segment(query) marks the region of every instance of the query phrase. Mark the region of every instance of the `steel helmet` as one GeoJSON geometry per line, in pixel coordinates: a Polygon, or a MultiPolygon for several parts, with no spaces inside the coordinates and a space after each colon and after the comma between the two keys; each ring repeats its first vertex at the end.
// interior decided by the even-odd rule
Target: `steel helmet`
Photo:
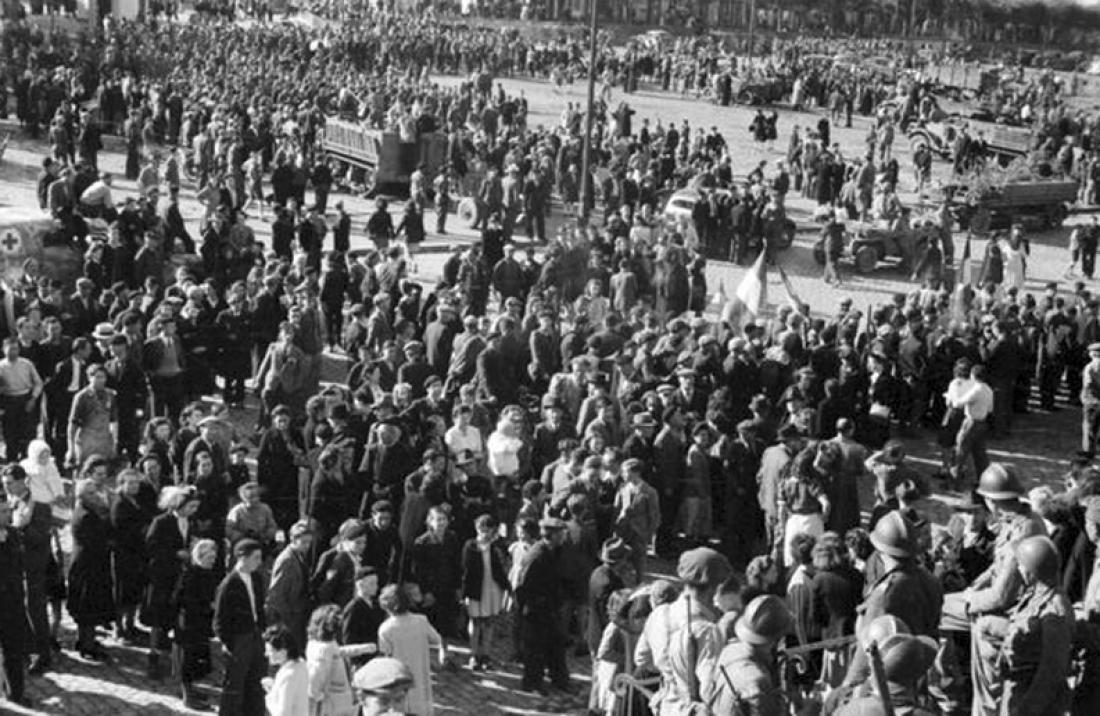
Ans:
{"type": "Polygon", "coordinates": [[[874,619],[864,627],[860,643],[866,649],[873,643],[883,644],[891,637],[898,634],[906,635],[912,632],[904,621],[891,614],[884,614],[874,619]]]}
{"type": "Polygon", "coordinates": [[[793,616],[785,601],[775,595],[763,595],[755,598],[747,606],[735,625],[735,632],[741,641],[751,644],[766,644],[776,642],[793,630],[793,616]]]}
{"type": "Polygon", "coordinates": [[[978,495],[994,500],[1009,500],[1019,498],[1025,491],[1014,469],[1002,463],[993,462],[981,474],[977,491],[978,495]]]}
{"type": "Polygon", "coordinates": [[[876,524],[871,534],[870,539],[875,548],[884,554],[897,558],[913,557],[917,551],[917,545],[915,535],[916,527],[898,511],[894,510],[882,517],[876,524]]]}
{"type": "Polygon", "coordinates": [[[1057,581],[1060,569],[1060,556],[1054,543],[1049,537],[1040,535],[1028,537],[1018,542],[1014,550],[1016,560],[1018,565],[1041,582],[1050,583],[1057,581]]]}
{"type": "Polygon", "coordinates": [[[886,680],[900,684],[910,684],[923,677],[932,665],[937,653],[937,642],[929,637],[906,634],[897,634],[886,639],[879,648],[886,680]]]}

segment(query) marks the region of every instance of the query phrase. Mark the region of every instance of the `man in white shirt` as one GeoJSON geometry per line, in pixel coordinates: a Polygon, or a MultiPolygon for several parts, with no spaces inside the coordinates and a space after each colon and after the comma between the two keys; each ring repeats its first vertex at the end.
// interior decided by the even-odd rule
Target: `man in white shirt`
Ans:
{"type": "Polygon", "coordinates": [[[960,485],[969,460],[973,460],[975,476],[981,475],[990,462],[985,448],[989,432],[988,418],[992,412],[994,398],[992,388],[985,382],[986,371],[984,365],[974,365],[970,372],[971,385],[953,395],[950,389],[947,398],[949,407],[963,408],[964,418],[956,437],[955,459],[952,468],[952,477],[957,487],[960,485]]]}

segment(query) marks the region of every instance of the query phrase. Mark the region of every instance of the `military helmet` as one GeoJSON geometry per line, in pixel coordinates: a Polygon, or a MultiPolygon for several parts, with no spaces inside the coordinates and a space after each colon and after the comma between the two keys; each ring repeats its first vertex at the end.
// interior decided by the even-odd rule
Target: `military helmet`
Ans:
{"type": "Polygon", "coordinates": [[[789,608],[784,600],[772,595],[763,595],[755,598],[747,606],[735,625],[736,634],[741,641],[751,644],[766,644],[776,642],[793,630],[793,617],[789,608]]]}
{"type": "Polygon", "coordinates": [[[869,648],[872,643],[882,644],[891,637],[898,634],[908,635],[912,632],[906,623],[898,617],[891,614],[883,614],[870,621],[864,628],[860,641],[864,649],[869,648]]]}
{"type": "Polygon", "coordinates": [[[993,462],[981,474],[977,491],[978,495],[994,500],[1007,500],[1019,498],[1023,494],[1024,490],[1020,480],[1016,473],[1015,469],[1002,463],[993,462]]]}
{"type": "Polygon", "coordinates": [[[879,648],[886,680],[900,684],[910,684],[922,678],[934,662],[937,652],[937,642],[929,637],[906,634],[897,634],[886,639],[879,648]]]}
{"type": "Polygon", "coordinates": [[[871,534],[870,539],[875,548],[884,554],[897,558],[905,558],[914,556],[917,551],[916,534],[916,526],[899,512],[895,510],[882,517],[876,524],[871,534]]]}
{"type": "Polygon", "coordinates": [[[1040,535],[1026,538],[1018,542],[1015,548],[1015,557],[1018,565],[1042,582],[1051,583],[1057,580],[1060,568],[1060,556],[1054,543],[1049,537],[1040,535]]]}

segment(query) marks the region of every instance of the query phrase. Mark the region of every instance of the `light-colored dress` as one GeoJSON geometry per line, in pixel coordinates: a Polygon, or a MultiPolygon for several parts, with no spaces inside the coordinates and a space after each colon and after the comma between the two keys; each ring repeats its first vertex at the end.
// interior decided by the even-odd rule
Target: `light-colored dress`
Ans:
{"type": "Polygon", "coordinates": [[[485,543],[477,542],[482,562],[482,576],[479,600],[467,599],[467,611],[470,618],[483,618],[494,617],[502,611],[505,593],[493,579],[491,565],[491,551],[493,542],[485,543]]]}
{"type": "Polygon", "coordinates": [[[314,706],[311,716],[352,716],[357,713],[354,697],[351,690],[350,676],[346,662],[340,653],[339,646],[333,641],[324,642],[311,639],[307,644],[305,657],[309,676],[309,699],[314,706]]]}
{"type": "Polygon", "coordinates": [[[413,674],[413,684],[402,707],[397,711],[419,716],[433,716],[433,700],[430,663],[432,647],[442,647],[442,638],[424,615],[412,613],[390,616],[378,629],[378,645],[380,653],[397,659],[406,665],[413,674]]]}
{"type": "Polygon", "coordinates": [[[308,692],[309,686],[309,677],[307,664],[303,658],[284,662],[276,673],[272,686],[265,699],[266,710],[270,716],[310,716],[308,692]]]}
{"type": "Polygon", "coordinates": [[[1015,248],[1005,243],[1002,247],[1002,251],[1004,270],[1004,281],[1003,285],[1006,289],[1010,287],[1014,287],[1019,290],[1023,289],[1025,282],[1025,256],[1022,247],[1015,248]]]}

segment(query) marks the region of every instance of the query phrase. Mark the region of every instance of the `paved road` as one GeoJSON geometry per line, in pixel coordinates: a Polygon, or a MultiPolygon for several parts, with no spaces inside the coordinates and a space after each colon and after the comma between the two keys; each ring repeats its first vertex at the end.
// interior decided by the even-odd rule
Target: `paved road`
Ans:
{"type": "MultiPolygon", "coordinates": [[[[0,713],[80,714],[89,716],[181,713],[175,689],[167,684],[150,684],[144,677],[144,657],[139,651],[108,643],[116,662],[106,666],[87,664],[68,651],[60,660],[57,671],[30,680],[30,695],[40,709],[34,712],[0,706],[0,713]]],[[[694,127],[717,126],[735,146],[738,170],[746,171],[764,158],[770,162],[782,157],[780,149],[794,124],[808,125],[817,121],[817,114],[781,112],[779,130],[782,139],[774,150],[753,143],[747,131],[753,112],[741,107],[722,108],[707,103],[646,91],[626,98],[638,112],[634,119],[678,123],[688,117],[694,127]]],[[[519,693],[516,668],[510,666],[484,675],[461,672],[436,674],[439,713],[479,714],[568,713],[583,711],[583,700],[546,701],[519,693]]],[[[1011,439],[992,443],[992,458],[1016,461],[1031,484],[1058,478],[1075,446],[1080,412],[1065,408],[1057,413],[1022,416],[1011,439]]],[[[852,296],[859,307],[885,300],[895,292],[912,289],[902,276],[887,268],[871,276],[852,276],[842,291],[825,285],[811,256],[812,234],[802,234],[780,258],[799,296],[821,314],[831,313],[842,296],[852,296]]],[[[35,206],[34,183],[45,146],[15,138],[0,167],[0,206],[35,206]]],[[[1038,292],[1048,280],[1061,280],[1066,261],[1065,231],[1033,236],[1028,288],[1038,292]]],[[[530,124],[555,125],[563,101],[583,102],[582,86],[575,86],[559,97],[543,82],[504,80],[507,91],[524,90],[531,104],[530,124]]],[[[730,292],[745,273],[745,268],[712,261],[707,274],[713,294],[721,281],[730,292]]],[[[848,156],[861,151],[869,124],[867,119],[856,118],[852,129],[836,129],[837,139],[848,156]]],[[[342,197],[354,218],[353,247],[366,247],[362,227],[372,203],[355,197],[342,197]]],[[[936,458],[931,434],[907,438],[909,451],[919,463],[930,467],[936,458]]],[[[948,518],[961,496],[939,492],[931,498],[931,507],[939,522],[948,518]]],[[[431,254],[419,258],[419,277],[430,284],[438,275],[445,255],[431,254]]],[[[183,187],[183,214],[196,227],[200,211],[191,185],[183,187]]],[[[428,244],[443,248],[455,241],[473,241],[473,234],[452,222],[456,233],[446,237],[430,237],[428,244]]],[[[123,157],[114,151],[103,155],[102,166],[119,177],[123,176],[123,157]]],[[[806,220],[813,206],[798,197],[789,202],[793,217],[806,220]]],[[[773,304],[786,301],[778,275],[769,275],[769,295],[773,304]]],[[[580,681],[588,671],[587,660],[571,660],[571,668],[580,681]]],[[[265,222],[255,222],[258,237],[267,241],[270,232],[265,222]]],[[[120,178],[115,183],[121,195],[133,190],[133,184],[120,178]]],[[[331,361],[332,377],[339,377],[338,359],[331,361]]],[[[502,639],[496,653],[500,661],[506,658],[502,639]]],[[[979,256],[983,247],[974,246],[974,255],[979,256]]],[[[943,177],[943,164],[936,171],[943,177]]]]}

